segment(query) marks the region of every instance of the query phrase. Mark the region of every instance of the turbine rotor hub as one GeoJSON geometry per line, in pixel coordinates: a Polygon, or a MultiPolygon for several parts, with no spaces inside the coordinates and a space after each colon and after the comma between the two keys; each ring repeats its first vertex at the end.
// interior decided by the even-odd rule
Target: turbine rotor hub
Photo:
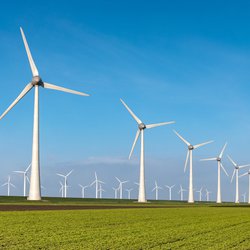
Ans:
{"type": "Polygon", "coordinates": [[[33,77],[31,82],[33,86],[38,85],[39,86],[43,85],[43,82],[41,78],[39,77],[41,76],[35,76],[33,77]]]}
{"type": "Polygon", "coordinates": [[[194,148],[194,146],[193,145],[189,145],[188,148],[189,150],[193,150],[194,148]]]}
{"type": "Polygon", "coordinates": [[[219,162],[221,162],[221,158],[219,157],[218,156],[216,160],[219,162]]]}
{"type": "Polygon", "coordinates": [[[144,123],[140,123],[138,126],[139,130],[142,130],[146,128],[146,125],[144,123]]]}
{"type": "Polygon", "coordinates": [[[239,166],[235,166],[235,169],[239,169],[239,166]]]}

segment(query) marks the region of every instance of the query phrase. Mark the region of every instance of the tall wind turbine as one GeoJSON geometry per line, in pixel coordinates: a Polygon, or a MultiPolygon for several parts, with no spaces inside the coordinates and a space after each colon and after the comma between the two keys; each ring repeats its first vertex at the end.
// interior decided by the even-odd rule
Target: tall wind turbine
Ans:
{"type": "Polygon", "coordinates": [[[138,202],[146,202],[145,185],[145,175],[144,156],[144,131],[145,129],[149,129],[161,126],[171,124],[176,122],[173,121],[154,124],[145,125],[133,112],[126,104],[122,99],[120,99],[122,103],[134,119],[137,123],[138,125],[138,129],[136,133],[135,139],[133,143],[131,151],[129,155],[129,159],[130,159],[139,136],[141,136],[141,143],[140,162],[140,170],[139,187],[139,191],[138,202]]]}
{"type": "Polygon", "coordinates": [[[220,203],[221,203],[221,168],[227,176],[229,176],[224,167],[223,166],[221,161],[226,147],[227,145],[227,143],[226,142],[222,149],[220,153],[217,157],[204,159],[201,159],[201,161],[217,161],[218,170],[216,171],[218,171],[217,182],[217,201],[215,202],[220,203]]]}
{"type": "Polygon", "coordinates": [[[199,190],[195,192],[199,193],[199,201],[203,200],[202,199],[202,193],[203,187],[201,187],[200,190],[199,190]]]}
{"type": "Polygon", "coordinates": [[[128,193],[128,198],[130,201],[131,197],[131,191],[134,189],[126,189],[126,190],[128,193]]]}
{"type": "Polygon", "coordinates": [[[64,196],[66,199],[67,195],[67,189],[69,186],[67,184],[67,179],[69,175],[74,171],[72,170],[65,175],[57,173],[57,175],[63,177],[64,179],[64,196]]]}
{"type": "Polygon", "coordinates": [[[81,189],[82,198],[85,198],[85,189],[90,186],[86,185],[88,186],[83,186],[80,184],[78,185],[82,188],[81,189]]]}
{"type": "Polygon", "coordinates": [[[211,197],[209,195],[213,192],[209,191],[206,189],[206,201],[210,201],[209,197],[211,197]]]}
{"type": "Polygon", "coordinates": [[[12,172],[18,173],[23,175],[24,188],[23,189],[23,195],[25,198],[26,194],[26,181],[30,182],[29,181],[28,175],[27,175],[29,170],[31,166],[31,164],[24,170],[26,171],[14,171],[12,172]]]}
{"type": "Polygon", "coordinates": [[[172,188],[176,186],[174,185],[171,186],[165,185],[166,189],[167,187],[169,191],[169,200],[172,200],[172,188]]]}
{"type": "Polygon", "coordinates": [[[213,142],[214,141],[210,141],[195,145],[190,144],[187,140],[186,140],[178,133],[174,130],[174,132],[188,147],[188,149],[185,164],[184,171],[185,173],[187,165],[188,161],[189,158],[190,162],[190,166],[189,181],[189,192],[188,201],[189,203],[193,203],[194,202],[193,187],[193,150],[205,145],[213,142]]]}
{"type": "Polygon", "coordinates": [[[158,195],[159,189],[163,189],[159,186],[158,185],[156,181],[155,182],[155,186],[152,190],[152,192],[155,191],[155,196],[156,194],[155,200],[158,200],[158,195]]]}
{"type": "Polygon", "coordinates": [[[239,176],[239,178],[244,176],[248,175],[248,202],[250,205],[250,170],[249,168],[248,172],[245,173],[239,176]]]}
{"type": "Polygon", "coordinates": [[[100,180],[98,180],[97,174],[95,171],[95,180],[89,185],[91,186],[95,184],[96,185],[95,189],[96,187],[96,200],[98,198],[99,188],[99,184],[106,184],[100,180]]]}
{"type": "Polygon", "coordinates": [[[236,178],[236,188],[235,203],[239,203],[239,188],[238,181],[239,173],[239,169],[246,167],[249,167],[250,165],[250,164],[242,165],[240,166],[235,163],[232,158],[228,155],[228,158],[234,166],[233,176],[232,174],[231,182],[232,182],[235,175],[236,175],[235,180],[236,178]]]}
{"type": "Polygon", "coordinates": [[[31,173],[30,184],[30,189],[29,193],[28,200],[41,200],[40,172],[39,145],[39,87],[42,87],[46,89],[51,89],[70,93],[84,96],[88,96],[88,94],[72,90],[54,85],[43,81],[40,76],[37,68],[32,57],[27,41],[22,28],[20,28],[22,37],[28,58],[30,66],[32,73],[32,78],[31,82],[27,84],[23,90],[15,100],[6,110],[0,117],[0,120],[34,87],[35,92],[34,103],[34,113],[33,134],[32,157],[31,173]]]}
{"type": "Polygon", "coordinates": [[[15,185],[11,183],[11,178],[12,177],[8,176],[8,181],[1,186],[6,186],[7,184],[7,195],[10,196],[10,188],[11,186],[15,188],[15,185]]]}
{"type": "Polygon", "coordinates": [[[123,191],[123,184],[127,183],[129,181],[121,181],[119,178],[115,177],[119,183],[119,189],[120,199],[122,199],[123,191]]]}
{"type": "Polygon", "coordinates": [[[185,188],[184,190],[181,184],[180,186],[180,190],[177,192],[180,193],[181,201],[183,201],[183,192],[187,191],[185,188]]]}

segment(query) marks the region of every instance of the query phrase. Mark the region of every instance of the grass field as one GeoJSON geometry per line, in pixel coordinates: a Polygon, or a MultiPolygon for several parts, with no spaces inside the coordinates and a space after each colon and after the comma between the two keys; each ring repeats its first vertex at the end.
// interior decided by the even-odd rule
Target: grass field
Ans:
{"type": "MultiPolygon", "coordinates": [[[[47,211],[28,211],[0,212],[0,249],[242,249],[250,249],[250,207],[246,206],[235,206],[231,204],[220,206],[213,204],[196,204],[190,207],[185,203],[161,201],[157,203],[152,202],[148,204],[162,206],[162,208],[109,209],[105,210],[99,210],[91,209],[87,210],[47,211]]],[[[123,201],[119,204],[114,200],[107,200],[97,201],[94,199],[87,200],[77,199],[69,199],[65,200],[53,198],[48,200],[44,203],[53,205],[58,204],[102,204],[112,204],[118,206],[121,204],[132,204],[136,207],[138,203],[123,201]]],[[[24,204],[29,203],[22,198],[0,197],[0,205],[13,203],[24,204]]]]}

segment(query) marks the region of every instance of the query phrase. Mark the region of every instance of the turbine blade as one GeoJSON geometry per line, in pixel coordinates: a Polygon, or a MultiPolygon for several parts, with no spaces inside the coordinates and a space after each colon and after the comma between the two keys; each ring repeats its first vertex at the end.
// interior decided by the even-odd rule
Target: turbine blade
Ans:
{"type": "Polygon", "coordinates": [[[28,176],[26,176],[26,178],[29,184],[30,184],[30,181],[28,176]]]}
{"type": "Polygon", "coordinates": [[[241,175],[238,176],[241,177],[245,176],[249,174],[247,171],[246,173],[245,173],[241,175]]]}
{"type": "Polygon", "coordinates": [[[249,167],[250,165],[250,164],[245,164],[247,165],[243,165],[239,166],[239,169],[246,167],[249,167]]]}
{"type": "Polygon", "coordinates": [[[222,158],[223,155],[226,147],[227,145],[227,141],[222,149],[221,154],[220,152],[219,158],[222,158]]]}
{"type": "Polygon", "coordinates": [[[45,82],[43,82],[43,87],[47,89],[51,89],[60,91],[69,93],[83,96],[88,96],[90,95],[82,92],[77,91],[62,87],[55,85],[45,82]]]}
{"type": "Polygon", "coordinates": [[[66,176],[67,177],[73,172],[73,168],[66,176]]]}
{"type": "Polygon", "coordinates": [[[121,180],[117,177],[115,177],[120,184],[121,182],[121,180]]]}
{"type": "Polygon", "coordinates": [[[65,178],[65,176],[61,174],[57,174],[59,173],[55,174],[57,175],[65,178]]]}
{"type": "Polygon", "coordinates": [[[221,162],[220,165],[225,174],[229,177],[228,173],[227,172],[221,162]]]}
{"type": "Polygon", "coordinates": [[[132,148],[129,155],[129,160],[131,158],[134,148],[138,139],[140,135],[140,130],[138,129],[136,133],[136,135],[133,143],[132,148]]]}
{"type": "Polygon", "coordinates": [[[203,159],[200,159],[200,161],[210,161],[217,160],[217,158],[207,158],[203,159]]]}
{"type": "Polygon", "coordinates": [[[8,185],[8,183],[5,183],[0,186],[3,186],[8,185]]]}
{"type": "Polygon", "coordinates": [[[17,187],[14,185],[15,184],[10,183],[10,185],[15,188],[17,187]]]}
{"type": "Polygon", "coordinates": [[[26,174],[25,173],[24,171],[14,171],[13,172],[22,174],[26,174]]]}
{"type": "Polygon", "coordinates": [[[24,33],[21,27],[20,28],[20,29],[22,37],[26,51],[30,65],[33,77],[34,76],[38,76],[39,74],[39,73],[33,60],[28,44],[24,33]]]}
{"type": "Polygon", "coordinates": [[[192,145],[186,140],[178,133],[174,130],[173,130],[176,135],[188,146],[192,145]]]}
{"type": "Polygon", "coordinates": [[[133,112],[126,104],[121,98],[120,100],[125,107],[128,111],[138,124],[142,123],[142,122],[133,112]]]}
{"type": "Polygon", "coordinates": [[[31,166],[31,162],[25,171],[25,173],[27,173],[31,166]]]}
{"type": "Polygon", "coordinates": [[[155,128],[155,127],[167,125],[175,123],[175,121],[171,121],[169,122],[165,122],[161,123],[153,124],[146,125],[146,128],[150,129],[151,128],[155,128]]]}
{"type": "Polygon", "coordinates": [[[237,169],[234,169],[233,174],[231,179],[231,183],[232,183],[236,170],[237,169]]]}
{"type": "Polygon", "coordinates": [[[212,143],[214,141],[210,140],[212,141],[208,141],[200,144],[194,145],[194,149],[201,147],[208,144],[212,143]]]}
{"type": "Polygon", "coordinates": [[[187,165],[190,153],[190,151],[188,150],[185,162],[184,171],[185,173],[187,165]]]}
{"type": "Polygon", "coordinates": [[[229,160],[230,160],[232,164],[236,167],[237,165],[229,155],[227,155],[229,160]]]}
{"type": "Polygon", "coordinates": [[[6,110],[0,117],[0,121],[16,104],[33,88],[33,85],[30,83],[26,85],[26,86],[16,99],[14,101],[6,110]]]}

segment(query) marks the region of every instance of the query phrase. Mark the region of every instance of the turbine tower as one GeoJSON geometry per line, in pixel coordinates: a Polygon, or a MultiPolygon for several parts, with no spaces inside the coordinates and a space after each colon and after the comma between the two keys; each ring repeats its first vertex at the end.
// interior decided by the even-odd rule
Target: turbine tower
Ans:
{"type": "Polygon", "coordinates": [[[240,177],[242,177],[248,175],[248,202],[250,205],[250,170],[249,168],[248,172],[245,173],[239,176],[240,177]]]}
{"type": "Polygon", "coordinates": [[[170,186],[166,185],[165,184],[166,189],[167,187],[169,191],[169,200],[172,200],[172,189],[175,185],[170,186]]]}
{"type": "Polygon", "coordinates": [[[123,189],[123,184],[127,183],[129,181],[121,181],[119,178],[115,177],[119,183],[119,189],[120,199],[122,199],[123,189]]]}
{"type": "Polygon", "coordinates": [[[83,186],[80,184],[78,185],[82,188],[81,189],[82,198],[85,198],[85,189],[90,186],[86,185],[88,186],[83,186]]]}
{"type": "Polygon", "coordinates": [[[23,90],[15,100],[0,117],[0,120],[34,87],[35,92],[34,101],[34,111],[33,134],[32,157],[31,173],[30,182],[30,189],[29,193],[28,200],[41,200],[40,172],[40,160],[39,153],[40,155],[39,144],[39,87],[42,87],[46,89],[51,89],[70,93],[84,96],[88,96],[88,94],[72,90],[54,85],[43,81],[40,76],[37,68],[34,62],[25,36],[22,28],[20,28],[22,37],[28,58],[30,66],[32,73],[32,78],[31,82],[27,84],[23,90]]]}
{"type": "Polygon", "coordinates": [[[31,166],[31,163],[26,169],[25,171],[14,171],[12,172],[18,173],[23,175],[24,188],[23,189],[23,195],[25,198],[26,194],[26,181],[30,182],[29,181],[28,175],[27,175],[29,170],[31,166]]]}
{"type": "Polygon", "coordinates": [[[63,177],[64,179],[64,198],[67,198],[67,188],[70,186],[67,186],[67,179],[69,175],[74,171],[72,170],[67,174],[65,175],[57,173],[57,175],[63,177]]]}
{"type": "Polygon", "coordinates": [[[95,186],[96,190],[96,200],[98,198],[99,188],[99,184],[105,184],[105,183],[99,180],[98,179],[96,171],[95,173],[95,180],[89,185],[91,186],[95,184],[96,184],[96,188],[95,186]]]}
{"type": "Polygon", "coordinates": [[[203,200],[202,199],[202,191],[203,187],[201,187],[201,189],[195,192],[199,193],[199,201],[203,200]]]}
{"type": "Polygon", "coordinates": [[[229,176],[224,167],[223,166],[221,161],[226,147],[227,145],[227,143],[225,143],[225,144],[222,149],[222,150],[219,155],[219,156],[213,158],[201,159],[201,161],[217,161],[218,170],[216,171],[218,171],[217,182],[217,198],[216,202],[219,203],[223,202],[221,200],[221,168],[227,176],[229,176]]]}
{"type": "Polygon", "coordinates": [[[174,132],[188,147],[188,149],[185,164],[184,171],[185,173],[187,165],[188,161],[189,158],[190,162],[190,166],[189,181],[189,192],[188,201],[189,203],[193,203],[194,202],[193,187],[193,150],[210,143],[214,141],[210,141],[203,143],[195,145],[190,144],[187,140],[186,140],[179,134],[174,130],[174,132]]]}
{"type": "Polygon", "coordinates": [[[144,130],[170,124],[175,123],[174,121],[154,124],[145,125],[132,111],[126,104],[122,99],[120,99],[122,103],[134,119],[137,123],[138,125],[138,129],[136,133],[135,139],[133,143],[131,151],[129,155],[129,159],[130,159],[139,136],[141,136],[141,143],[140,162],[140,172],[139,185],[139,189],[138,202],[146,202],[145,185],[145,175],[144,156],[144,130]]]}
{"type": "Polygon", "coordinates": [[[158,200],[158,193],[159,189],[163,189],[159,186],[158,185],[156,181],[155,182],[155,186],[152,190],[152,192],[155,191],[155,196],[156,194],[155,200],[158,200]]]}
{"type": "Polygon", "coordinates": [[[249,167],[250,165],[250,164],[242,165],[240,166],[235,163],[232,158],[228,155],[228,158],[234,166],[234,169],[233,174],[231,180],[231,184],[235,175],[236,175],[235,180],[236,178],[236,188],[235,203],[239,203],[239,188],[238,181],[239,173],[239,169],[246,167],[249,167]]]}
{"type": "Polygon", "coordinates": [[[11,179],[9,175],[8,177],[8,181],[1,186],[6,186],[7,184],[7,195],[10,196],[10,188],[11,186],[15,188],[15,185],[11,183],[11,179]]]}
{"type": "Polygon", "coordinates": [[[183,201],[183,192],[187,191],[185,188],[184,190],[181,184],[180,186],[180,190],[177,192],[180,193],[181,201],[183,201]]]}
{"type": "Polygon", "coordinates": [[[131,191],[134,189],[126,189],[126,190],[128,193],[128,198],[130,201],[131,197],[131,191]]]}
{"type": "Polygon", "coordinates": [[[211,197],[209,195],[213,192],[209,191],[206,189],[206,201],[210,201],[209,197],[211,197]]]}

